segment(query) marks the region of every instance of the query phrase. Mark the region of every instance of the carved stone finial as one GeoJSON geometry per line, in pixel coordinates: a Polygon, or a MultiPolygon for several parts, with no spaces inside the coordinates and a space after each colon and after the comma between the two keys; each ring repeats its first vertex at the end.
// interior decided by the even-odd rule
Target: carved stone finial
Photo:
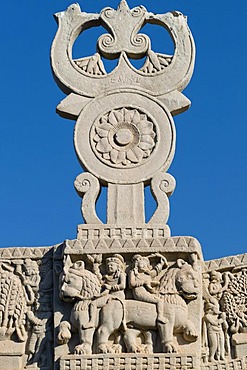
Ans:
{"type": "Polygon", "coordinates": [[[101,36],[98,41],[98,47],[102,55],[108,59],[112,59],[117,57],[124,52],[131,58],[140,58],[145,55],[150,46],[150,40],[147,35],[139,34],[138,33],[145,20],[146,9],[142,5],[131,10],[130,9],[126,1],[121,1],[117,9],[107,8],[103,9],[101,13],[101,18],[107,28],[111,30],[111,34],[101,36]]]}
{"type": "Polygon", "coordinates": [[[121,0],[118,6],[118,10],[124,12],[126,12],[130,10],[130,9],[126,0],[121,0]]]}
{"type": "MultiPolygon", "coordinates": [[[[122,0],[116,10],[109,7],[103,9],[100,14],[82,13],[78,4],[73,4],[65,11],[56,15],[59,25],[58,31],[52,47],[51,58],[54,74],[62,87],[73,92],[58,107],[58,112],[63,116],[77,120],[74,138],[76,151],[80,162],[84,169],[99,179],[100,186],[108,186],[107,222],[116,224],[120,226],[137,224],[145,225],[143,187],[152,183],[153,194],[157,202],[157,209],[149,224],[166,224],[169,214],[169,202],[167,197],[171,192],[156,190],[155,179],[159,173],[165,174],[171,164],[175,150],[175,127],[172,116],[188,109],[191,102],[181,94],[182,89],[187,85],[193,72],[195,48],[185,17],[181,13],[175,12],[163,14],[150,14],[142,5],[130,10],[126,1],[122,0]],[[110,33],[100,36],[97,43],[98,49],[96,54],[74,60],[72,56],[73,43],[86,25],[103,26],[110,33]],[[175,45],[174,55],[170,55],[153,52],[149,37],[138,32],[147,23],[159,25],[167,29],[175,45]],[[109,59],[119,58],[118,66],[109,74],[106,72],[102,57],[109,59]],[[138,70],[132,66],[130,58],[138,59],[146,56],[145,64],[138,70]],[[134,206],[127,203],[129,198],[134,206]]],[[[93,217],[84,215],[86,222],[97,222],[91,197],[90,208],[87,204],[89,196],[84,195],[83,215],[89,207],[93,217]]],[[[167,225],[167,236],[171,232],[167,225]]]]}

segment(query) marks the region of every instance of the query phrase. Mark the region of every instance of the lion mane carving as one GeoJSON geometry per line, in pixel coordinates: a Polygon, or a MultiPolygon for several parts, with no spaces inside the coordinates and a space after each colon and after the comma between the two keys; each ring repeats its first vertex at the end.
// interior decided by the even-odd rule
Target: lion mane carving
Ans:
{"type": "Polygon", "coordinates": [[[62,284],[61,291],[61,298],[65,300],[75,302],[70,317],[70,322],[65,321],[60,324],[60,330],[58,336],[58,341],[60,344],[69,342],[71,336],[70,330],[72,325],[78,332],[80,344],[75,347],[75,353],[82,354],[92,354],[94,334],[98,342],[96,352],[105,353],[116,353],[120,351],[118,335],[122,336],[128,353],[139,352],[153,353],[150,330],[158,330],[163,348],[163,352],[167,353],[178,352],[174,340],[174,334],[182,333],[184,338],[188,342],[192,342],[197,340],[198,335],[193,324],[189,319],[188,302],[197,298],[199,293],[199,284],[198,273],[191,265],[180,259],[161,276],[156,276],[159,281],[158,295],[163,299],[164,305],[164,316],[167,322],[161,323],[157,322],[157,312],[155,304],[129,299],[123,301],[116,299],[110,299],[106,304],[99,312],[96,327],[92,328],[84,328],[89,320],[89,305],[92,300],[99,296],[100,292],[100,284],[98,279],[92,272],[85,270],[83,261],[79,261],[70,268],[62,284]],[[141,332],[145,339],[144,345],[141,349],[137,344],[137,337],[141,332]],[[109,338],[115,335],[116,340],[113,344],[109,344],[109,338]],[[85,291],[85,286],[90,286],[89,290],[85,291]]]}

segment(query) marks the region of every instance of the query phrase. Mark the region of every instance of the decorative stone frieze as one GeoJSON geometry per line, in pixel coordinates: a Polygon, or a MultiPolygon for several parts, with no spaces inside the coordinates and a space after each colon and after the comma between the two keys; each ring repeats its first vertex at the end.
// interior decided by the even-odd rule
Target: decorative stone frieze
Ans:
{"type": "Polygon", "coordinates": [[[51,248],[12,248],[1,250],[0,271],[0,370],[13,369],[31,369],[35,368],[50,369],[50,365],[53,361],[53,256],[51,248]]]}

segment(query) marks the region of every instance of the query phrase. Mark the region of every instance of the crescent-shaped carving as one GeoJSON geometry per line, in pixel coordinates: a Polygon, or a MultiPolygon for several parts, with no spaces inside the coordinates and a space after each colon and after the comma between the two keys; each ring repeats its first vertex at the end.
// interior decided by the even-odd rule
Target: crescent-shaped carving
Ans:
{"type": "MultiPolygon", "coordinates": [[[[147,73],[148,69],[140,70],[135,69],[130,62],[125,52],[121,53],[118,65],[110,74],[91,74],[78,67],[78,65],[73,61],[72,54],[73,45],[80,33],[89,28],[96,26],[104,25],[99,14],[82,13],[78,4],[72,4],[66,11],[56,14],[55,17],[58,22],[58,30],[51,48],[51,62],[54,75],[59,87],[66,93],[74,92],[77,94],[89,97],[95,97],[99,95],[104,91],[109,91],[115,88],[131,88],[145,91],[154,96],[160,96],[175,90],[182,91],[188,84],[192,75],[194,67],[195,49],[193,38],[187,24],[186,18],[180,12],[171,12],[164,14],[155,14],[146,12],[143,23],[140,28],[146,23],[155,24],[165,28],[169,33],[175,45],[175,51],[171,61],[164,69],[155,73],[147,73]]],[[[152,54],[148,54],[149,50],[146,55],[153,60],[152,54]]],[[[162,60],[162,54],[157,54],[160,61],[162,60]]]]}

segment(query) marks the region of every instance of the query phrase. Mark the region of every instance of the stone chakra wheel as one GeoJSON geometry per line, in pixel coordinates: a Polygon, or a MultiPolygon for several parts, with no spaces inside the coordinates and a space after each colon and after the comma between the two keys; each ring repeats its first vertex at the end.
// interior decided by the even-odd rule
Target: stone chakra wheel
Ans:
{"type": "Polygon", "coordinates": [[[105,163],[113,167],[120,168],[128,168],[140,165],[151,155],[155,146],[155,140],[156,136],[154,124],[154,119],[142,110],[141,110],[131,105],[130,106],[108,112],[97,120],[91,131],[91,141],[95,154],[105,163]]]}
{"type": "Polygon", "coordinates": [[[85,107],[78,118],[75,128],[74,140],[76,152],[81,163],[84,168],[95,175],[104,183],[131,184],[143,182],[147,182],[160,170],[166,171],[169,167],[174,156],[175,144],[175,128],[171,114],[168,110],[161,102],[145,93],[141,92],[131,92],[125,90],[121,92],[117,91],[104,96],[96,98],[85,107]]]}

